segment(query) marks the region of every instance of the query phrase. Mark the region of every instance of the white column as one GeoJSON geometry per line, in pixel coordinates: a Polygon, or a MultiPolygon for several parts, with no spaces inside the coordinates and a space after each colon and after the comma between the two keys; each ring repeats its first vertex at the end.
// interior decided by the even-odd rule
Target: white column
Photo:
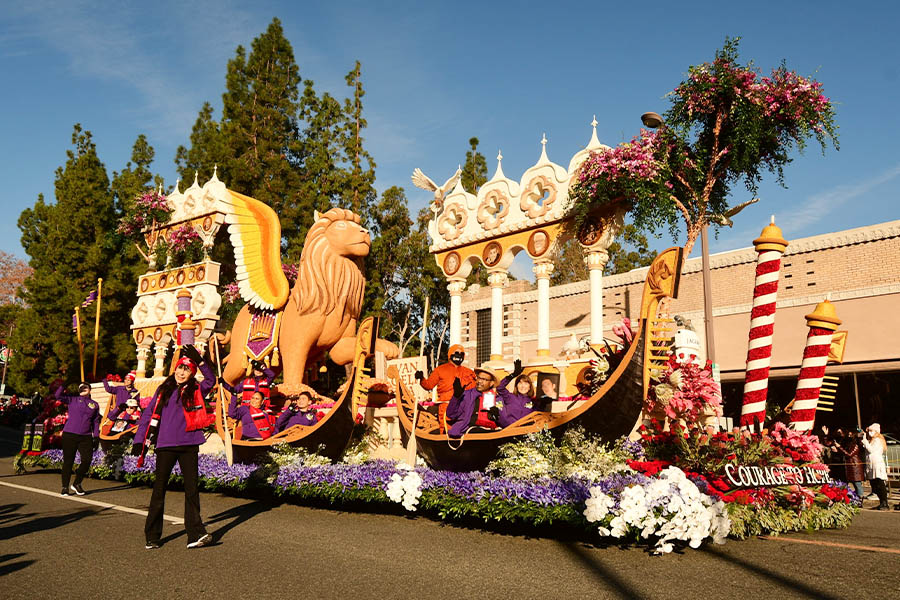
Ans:
{"type": "Polygon", "coordinates": [[[554,269],[554,264],[549,262],[540,262],[533,265],[533,271],[536,277],[538,296],[538,323],[537,356],[542,357],[550,357],[550,276],[554,269]]]}
{"type": "Polygon", "coordinates": [[[603,270],[609,258],[608,251],[601,249],[589,249],[585,257],[586,263],[590,271],[590,288],[591,326],[590,341],[592,346],[599,349],[603,346],[604,331],[603,326],[603,270]]]}
{"type": "Polygon", "coordinates": [[[489,272],[488,281],[491,288],[491,330],[490,361],[498,361],[502,360],[503,334],[503,287],[509,279],[505,271],[501,271],[489,272]]]}
{"type": "Polygon", "coordinates": [[[154,349],[155,362],[153,376],[156,377],[164,376],[164,361],[166,357],[168,348],[168,343],[159,342],[154,349]]]}
{"type": "Polygon", "coordinates": [[[146,364],[150,354],[150,348],[148,344],[147,346],[139,346],[137,349],[137,359],[136,378],[144,378],[146,375],[146,364]]]}
{"type": "Polygon", "coordinates": [[[451,279],[447,287],[450,294],[450,345],[461,343],[461,294],[465,287],[465,279],[451,279]]]}

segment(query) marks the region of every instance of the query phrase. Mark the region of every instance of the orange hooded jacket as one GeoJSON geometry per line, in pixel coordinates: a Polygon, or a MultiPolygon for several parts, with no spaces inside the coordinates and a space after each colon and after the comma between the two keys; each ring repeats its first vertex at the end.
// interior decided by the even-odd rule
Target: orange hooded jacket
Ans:
{"type": "Polygon", "coordinates": [[[450,346],[447,353],[448,361],[434,369],[428,377],[420,381],[422,388],[430,391],[437,386],[438,402],[449,402],[453,396],[453,384],[455,379],[459,378],[463,388],[467,389],[475,385],[475,374],[473,370],[463,366],[458,367],[449,361],[449,357],[456,352],[465,352],[463,346],[456,344],[450,346]]]}

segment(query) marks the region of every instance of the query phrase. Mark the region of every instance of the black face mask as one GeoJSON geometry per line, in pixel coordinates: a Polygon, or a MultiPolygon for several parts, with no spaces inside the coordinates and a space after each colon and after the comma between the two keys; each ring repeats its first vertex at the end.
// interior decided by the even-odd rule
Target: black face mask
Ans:
{"type": "Polygon", "coordinates": [[[464,354],[458,352],[450,355],[450,361],[457,366],[459,366],[463,363],[464,359],[464,354]]]}

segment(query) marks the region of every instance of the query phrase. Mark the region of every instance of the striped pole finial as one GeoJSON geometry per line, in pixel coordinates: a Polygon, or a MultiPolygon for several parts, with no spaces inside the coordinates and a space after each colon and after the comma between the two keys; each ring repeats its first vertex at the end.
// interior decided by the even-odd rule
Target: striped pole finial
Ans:
{"type": "Polygon", "coordinates": [[[806,345],[804,349],[799,377],[791,415],[791,427],[798,431],[809,431],[813,429],[817,405],[827,362],[833,334],[842,321],[837,316],[833,304],[827,299],[817,305],[813,312],[805,316],[809,329],[806,345]]]}
{"type": "Polygon", "coordinates": [[[788,244],[782,235],[782,231],[774,223],[773,215],[770,224],[763,229],[760,237],[753,241],[758,256],[752,306],[743,400],[740,422],[741,427],[752,430],[761,429],[765,419],[768,383],[771,358],[778,282],[781,270],[781,259],[788,244]]]}

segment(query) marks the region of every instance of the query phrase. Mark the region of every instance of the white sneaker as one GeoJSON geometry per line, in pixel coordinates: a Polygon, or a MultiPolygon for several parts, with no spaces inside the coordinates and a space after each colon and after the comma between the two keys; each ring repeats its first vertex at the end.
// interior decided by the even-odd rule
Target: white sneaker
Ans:
{"type": "Polygon", "coordinates": [[[869,495],[864,498],[864,500],[873,500],[878,499],[878,498],[877,494],[873,493],[870,493],[869,495]]]}
{"type": "Polygon", "coordinates": [[[211,535],[207,533],[202,536],[197,540],[193,542],[187,544],[187,548],[191,549],[205,546],[211,543],[212,539],[211,535]]]}

